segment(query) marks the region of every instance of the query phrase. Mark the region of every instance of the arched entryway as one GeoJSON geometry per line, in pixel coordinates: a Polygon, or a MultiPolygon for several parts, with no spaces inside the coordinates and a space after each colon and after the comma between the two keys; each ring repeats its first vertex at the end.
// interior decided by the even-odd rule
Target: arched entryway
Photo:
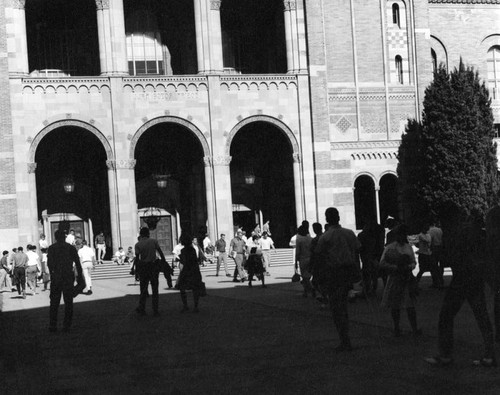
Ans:
{"type": "Polygon", "coordinates": [[[233,223],[249,233],[258,224],[262,226],[263,222],[270,221],[270,228],[276,247],[287,247],[296,225],[295,196],[295,188],[301,188],[294,184],[293,155],[292,145],[286,135],[279,127],[264,121],[255,121],[247,124],[238,130],[231,142],[230,153],[232,158],[230,167],[231,177],[231,187],[233,207],[233,223]]]}
{"type": "Polygon", "coordinates": [[[153,237],[158,239],[163,251],[170,253],[181,231],[186,231],[194,235],[199,233],[201,228],[207,229],[207,208],[204,157],[204,150],[197,136],[188,128],[178,123],[167,121],[153,124],[140,135],[134,150],[134,156],[136,160],[135,173],[137,203],[141,220],[141,226],[146,226],[151,221],[147,217],[158,215],[159,222],[150,226],[153,237]]]}
{"type": "Polygon", "coordinates": [[[74,229],[77,238],[86,239],[92,244],[94,235],[103,230],[108,240],[108,259],[116,245],[112,247],[111,238],[109,191],[107,167],[106,162],[108,155],[101,142],[94,134],[82,127],[67,125],[55,128],[43,136],[37,145],[34,158],[36,165],[36,180],[38,219],[42,223],[43,231],[47,234],[49,241],[53,241],[54,231],[61,227],[66,230],[74,229]]]}
{"type": "Polygon", "coordinates": [[[375,190],[375,184],[373,178],[368,175],[359,175],[354,182],[354,195],[355,211],[356,229],[362,229],[367,222],[377,222],[377,214],[375,190]]]}
{"type": "Polygon", "coordinates": [[[386,218],[390,216],[396,219],[400,218],[399,217],[399,209],[397,177],[396,175],[389,173],[381,177],[379,184],[379,210],[381,222],[383,224],[386,218]]]}

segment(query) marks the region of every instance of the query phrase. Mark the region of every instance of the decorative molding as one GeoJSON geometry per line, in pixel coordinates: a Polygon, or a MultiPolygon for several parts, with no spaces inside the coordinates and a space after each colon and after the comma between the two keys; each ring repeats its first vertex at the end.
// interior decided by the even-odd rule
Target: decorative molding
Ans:
{"type": "Polygon", "coordinates": [[[211,167],[212,163],[212,157],[210,156],[204,156],[203,158],[205,167],[211,167]]]}
{"type": "Polygon", "coordinates": [[[27,143],[31,144],[33,140],[33,137],[32,136],[28,136],[26,140],[27,142],[27,143]]]}
{"type": "Polygon", "coordinates": [[[284,0],[283,3],[284,7],[284,11],[289,11],[296,10],[297,8],[296,1],[284,0]]]}
{"type": "Polygon", "coordinates": [[[26,95],[29,94],[45,94],[49,93],[66,94],[75,93],[79,94],[102,93],[110,90],[109,80],[104,78],[87,78],[89,79],[65,77],[56,79],[52,78],[22,78],[22,93],[26,95]]]}
{"type": "Polygon", "coordinates": [[[32,163],[27,163],[27,169],[29,174],[32,174],[36,172],[37,164],[36,162],[30,162],[32,163]]]}
{"type": "Polygon", "coordinates": [[[216,166],[229,166],[231,162],[232,158],[231,156],[226,156],[218,155],[220,156],[216,156],[212,157],[213,165],[216,166]]]}
{"type": "Polygon", "coordinates": [[[335,143],[331,143],[331,149],[334,150],[361,149],[369,149],[392,148],[399,148],[400,144],[400,140],[392,140],[390,141],[371,141],[357,142],[335,143]]]}
{"type": "Polygon", "coordinates": [[[221,88],[224,88],[229,91],[252,90],[262,91],[267,90],[280,90],[280,91],[292,89],[297,89],[297,76],[287,76],[245,75],[231,75],[229,76],[221,76],[220,78],[221,88]]]}
{"type": "Polygon", "coordinates": [[[429,0],[428,2],[431,4],[500,4],[500,0],[429,0]]]}
{"type": "Polygon", "coordinates": [[[221,4],[221,0],[211,0],[210,3],[210,8],[211,10],[220,11],[221,4]]]}
{"type": "Polygon", "coordinates": [[[127,159],[125,160],[107,160],[106,163],[108,170],[127,169],[132,170],[135,168],[137,160],[133,159],[127,159]]]}
{"type": "Polygon", "coordinates": [[[106,163],[108,170],[116,170],[116,161],[114,160],[106,160],[106,163]]]}
{"type": "Polygon", "coordinates": [[[293,162],[294,163],[299,163],[301,162],[301,158],[300,153],[296,152],[292,154],[293,162]]]}
{"type": "Polygon", "coordinates": [[[371,160],[392,159],[397,159],[397,152],[395,151],[389,151],[385,152],[359,152],[351,154],[351,159],[354,160],[371,160]]]}
{"type": "Polygon", "coordinates": [[[107,137],[106,135],[107,140],[112,141],[113,138],[112,135],[108,135],[107,137]]]}
{"type": "Polygon", "coordinates": [[[10,8],[19,9],[25,10],[25,6],[26,0],[7,0],[7,2],[6,6],[10,8]]]}
{"type": "Polygon", "coordinates": [[[129,133],[127,136],[127,138],[130,142],[132,140],[133,136],[133,135],[129,133]]]}
{"type": "Polygon", "coordinates": [[[96,0],[96,4],[97,10],[101,10],[108,9],[110,8],[109,1],[110,0],[96,0]]]}

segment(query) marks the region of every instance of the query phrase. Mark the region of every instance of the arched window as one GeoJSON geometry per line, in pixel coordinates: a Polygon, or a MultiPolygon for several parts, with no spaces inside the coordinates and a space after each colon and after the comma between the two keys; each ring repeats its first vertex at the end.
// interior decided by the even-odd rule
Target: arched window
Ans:
{"type": "Polygon", "coordinates": [[[400,9],[398,4],[396,3],[395,2],[392,6],[392,16],[393,24],[398,25],[396,26],[400,27],[400,9]]]}
{"type": "Polygon", "coordinates": [[[431,49],[432,65],[432,69],[434,74],[437,70],[437,56],[435,51],[433,50],[435,49],[431,49]]]}
{"type": "Polygon", "coordinates": [[[400,84],[403,84],[403,66],[402,59],[400,55],[397,55],[395,58],[395,64],[397,77],[400,84]]]}
{"type": "Polygon", "coordinates": [[[492,96],[493,100],[500,100],[500,46],[492,46],[488,52],[487,57],[487,74],[488,86],[492,96]]]}

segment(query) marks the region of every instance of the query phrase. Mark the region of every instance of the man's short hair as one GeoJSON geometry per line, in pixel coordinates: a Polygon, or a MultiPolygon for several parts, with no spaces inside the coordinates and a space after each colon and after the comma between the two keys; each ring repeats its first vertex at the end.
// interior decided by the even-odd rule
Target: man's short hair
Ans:
{"type": "Polygon", "coordinates": [[[20,250],[22,252],[23,251],[23,247],[21,246],[20,245],[17,249],[18,253],[20,250]]]}
{"type": "Polygon", "coordinates": [[[220,236],[221,237],[225,236],[225,234],[223,233],[221,233],[220,236]]]}
{"type": "Polygon", "coordinates": [[[262,234],[262,236],[268,236],[268,232],[264,231],[262,234]]]}
{"type": "Polygon", "coordinates": [[[338,224],[340,220],[339,212],[338,211],[335,207],[330,207],[326,209],[325,214],[326,221],[330,224],[338,224]]]}
{"type": "Polygon", "coordinates": [[[6,255],[10,253],[6,250],[4,250],[3,253],[3,255],[6,255]]]}
{"type": "Polygon", "coordinates": [[[150,231],[148,227],[142,227],[140,230],[140,236],[145,237],[149,237],[150,235],[150,231]]]}
{"type": "Polygon", "coordinates": [[[87,241],[86,240],[82,240],[82,245],[87,245],[87,241]]]}
{"type": "Polygon", "coordinates": [[[55,233],[55,237],[56,241],[64,241],[66,236],[65,235],[65,231],[61,229],[58,229],[55,233]]]}

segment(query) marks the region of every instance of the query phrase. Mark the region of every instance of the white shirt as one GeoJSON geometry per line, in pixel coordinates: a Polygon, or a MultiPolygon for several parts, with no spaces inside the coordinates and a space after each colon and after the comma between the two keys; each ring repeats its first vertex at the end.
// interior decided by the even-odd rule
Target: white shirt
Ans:
{"type": "Polygon", "coordinates": [[[290,238],[289,246],[295,248],[296,246],[296,241],[297,235],[293,235],[295,236],[292,236],[291,240],[290,238]]]}
{"type": "Polygon", "coordinates": [[[40,249],[44,248],[47,249],[49,245],[48,246],[48,241],[45,239],[40,239],[39,241],[39,245],[40,249]]]}
{"type": "Polygon", "coordinates": [[[203,243],[203,249],[205,250],[211,245],[211,241],[209,237],[208,236],[204,238],[203,243]]]}
{"type": "Polygon", "coordinates": [[[184,247],[182,244],[177,244],[173,249],[173,254],[176,259],[179,259],[179,256],[181,252],[184,247]]]}
{"type": "Polygon", "coordinates": [[[75,244],[75,236],[71,233],[67,235],[65,240],[66,242],[67,243],[73,245],[75,244]]]}
{"type": "Polygon", "coordinates": [[[125,252],[123,251],[118,250],[115,254],[115,257],[119,259],[124,259],[125,257],[125,252]]]}
{"type": "Polygon", "coordinates": [[[262,250],[268,250],[272,248],[274,248],[274,244],[272,238],[268,237],[266,238],[262,237],[259,242],[259,245],[262,250]]]}
{"type": "Polygon", "coordinates": [[[81,263],[86,262],[93,262],[95,258],[95,255],[94,250],[86,245],[79,249],[78,253],[81,263]]]}
{"type": "Polygon", "coordinates": [[[28,250],[26,254],[28,257],[28,261],[27,266],[38,266],[38,268],[40,268],[40,264],[39,257],[37,253],[31,250],[29,252],[28,250]]]}

